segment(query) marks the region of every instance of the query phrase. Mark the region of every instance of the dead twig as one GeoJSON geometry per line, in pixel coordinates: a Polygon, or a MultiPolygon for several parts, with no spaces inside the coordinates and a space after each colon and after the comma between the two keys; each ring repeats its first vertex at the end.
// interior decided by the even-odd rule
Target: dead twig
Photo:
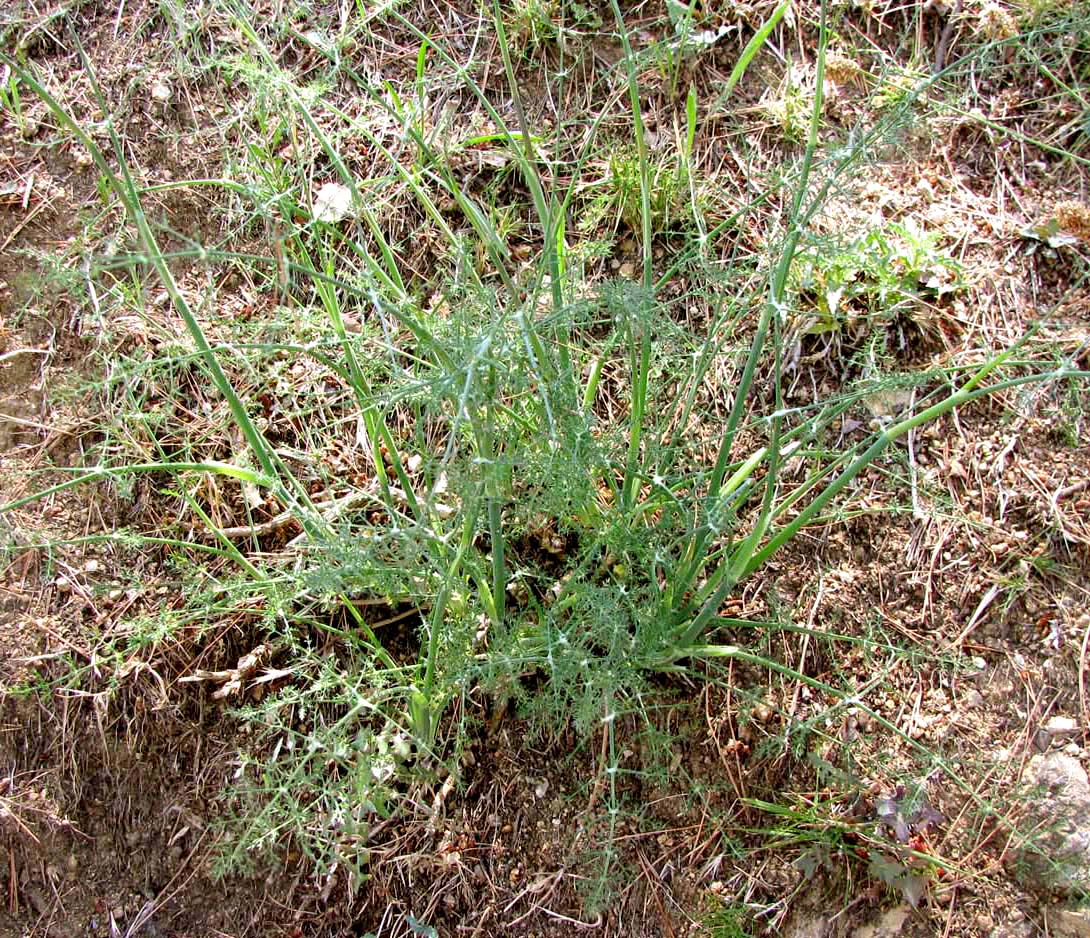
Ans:
{"type": "Polygon", "coordinates": [[[948,17],[937,44],[934,68],[934,75],[941,73],[945,65],[949,48],[958,19],[962,11],[963,0],[957,0],[954,8],[948,17]]]}

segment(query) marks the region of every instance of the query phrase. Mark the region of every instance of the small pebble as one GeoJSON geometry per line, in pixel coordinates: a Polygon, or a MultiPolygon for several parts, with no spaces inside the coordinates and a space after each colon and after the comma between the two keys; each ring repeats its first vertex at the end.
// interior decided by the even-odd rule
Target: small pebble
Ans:
{"type": "Polygon", "coordinates": [[[964,704],[967,709],[979,709],[984,707],[985,703],[984,697],[979,691],[974,688],[969,690],[965,695],[963,699],[964,704]]]}

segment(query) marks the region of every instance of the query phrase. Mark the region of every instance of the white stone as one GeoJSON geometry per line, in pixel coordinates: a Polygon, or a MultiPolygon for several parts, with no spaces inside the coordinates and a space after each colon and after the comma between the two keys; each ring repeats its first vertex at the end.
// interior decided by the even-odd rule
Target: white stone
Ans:
{"type": "Polygon", "coordinates": [[[1073,718],[1064,716],[1053,716],[1044,724],[1044,729],[1053,737],[1075,735],[1079,730],[1079,726],[1078,721],[1073,718]]]}
{"type": "Polygon", "coordinates": [[[1027,779],[1035,782],[1044,790],[1019,827],[1027,837],[1020,848],[1018,869],[1026,885],[1040,891],[1064,894],[1078,893],[1090,889],[1090,781],[1084,768],[1078,759],[1063,752],[1052,752],[1034,758],[1028,768],[1027,779]]]}

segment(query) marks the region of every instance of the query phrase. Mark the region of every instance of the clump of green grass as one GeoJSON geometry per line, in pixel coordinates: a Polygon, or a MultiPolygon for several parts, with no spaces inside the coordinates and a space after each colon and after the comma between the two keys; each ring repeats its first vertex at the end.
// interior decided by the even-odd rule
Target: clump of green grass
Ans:
{"type": "MultiPolygon", "coordinates": [[[[502,115],[465,63],[392,9],[387,15],[418,43],[416,82],[426,85],[429,66],[453,74],[494,127],[487,143],[503,148],[526,215],[517,230],[533,249],[522,270],[511,243],[512,230],[456,175],[413,109],[362,79],[357,92],[393,121],[416,151],[408,161],[315,87],[302,88],[277,66],[267,40],[241,8],[228,6],[240,49],[224,70],[263,89],[245,126],[255,137],[229,179],[205,180],[241,205],[238,232],[272,231],[277,250],[259,256],[230,243],[191,258],[239,265],[279,303],[276,336],[227,331],[188,297],[143,208],[145,196],[115,133],[108,154],[28,68],[12,66],[63,127],[92,154],[104,190],[126,213],[132,233],[131,272],[161,284],[192,348],[167,350],[119,375],[127,411],[90,464],[51,492],[94,480],[166,475],[179,513],[233,573],[220,575],[223,590],[256,606],[280,675],[273,689],[237,712],[255,731],[254,749],[239,764],[225,860],[240,867],[295,840],[324,872],[347,868],[356,881],[367,875],[370,832],[397,811],[410,784],[457,773],[464,726],[449,721],[450,706],[477,691],[518,704],[542,726],[570,721],[584,735],[603,732],[610,835],[618,813],[616,715],[641,703],[653,675],[690,675],[728,661],[782,674],[860,708],[869,686],[826,684],[748,646],[728,642],[741,624],[723,611],[725,601],[810,525],[832,520],[842,499],[913,430],[995,392],[1036,382],[1087,377],[1068,361],[1048,368],[1014,361],[1015,349],[980,362],[920,375],[916,407],[859,442],[845,442],[836,429],[860,395],[851,393],[792,408],[784,402],[784,352],[791,294],[817,278],[830,320],[839,314],[831,294],[850,290],[876,314],[926,272],[914,254],[892,287],[893,248],[878,236],[837,252],[813,253],[804,235],[827,192],[813,178],[846,170],[860,151],[821,152],[824,40],[798,161],[782,168],[789,192],[764,271],[706,260],[698,248],[684,261],[711,313],[706,328],[679,363],[675,313],[664,293],[673,271],[656,272],[654,243],[675,204],[697,198],[681,163],[659,166],[646,142],[636,61],[617,3],[612,4],[632,115],[631,142],[612,168],[610,203],[638,240],[639,269],[631,282],[582,283],[570,220],[594,140],[565,155],[568,177],[548,170],[518,89],[509,14],[493,9],[512,107],[502,115]],[[386,192],[411,202],[440,238],[451,263],[428,296],[413,288],[381,216],[386,192]],[[170,439],[171,423],[127,376],[153,374],[161,406],[209,403],[218,425],[206,444],[170,439]],[[312,192],[318,167],[350,207],[342,218],[319,217],[312,192]],[[731,375],[722,415],[702,414],[701,390],[718,369],[731,375]],[[362,179],[345,143],[355,133],[382,156],[382,171],[362,179]],[[316,157],[304,170],[274,155],[291,136],[305,136],[316,157]],[[687,435],[696,424],[709,452],[698,456],[687,435]],[[188,371],[199,370],[204,387],[197,398],[188,371]],[[268,551],[268,534],[289,532],[268,551]]],[[[733,89],[786,8],[781,4],[744,50],[726,89],[733,89]]],[[[695,95],[688,96],[681,153],[690,153],[699,128],[695,95]]],[[[704,249],[736,216],[698,238],[704,249]]],[[[605,883],[615,854],[608,852],[599,879],[605,883]]],[[[923,239],[928,265],[938,249],[923,239]]]]}

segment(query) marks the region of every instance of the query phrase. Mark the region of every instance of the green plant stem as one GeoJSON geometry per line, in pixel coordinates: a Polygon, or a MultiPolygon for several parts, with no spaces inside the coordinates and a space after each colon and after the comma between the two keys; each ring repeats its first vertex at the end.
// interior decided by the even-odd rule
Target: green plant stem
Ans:
{"type": "MultiPolygon", "coordinates": [[[[826,42],[825,5],[823,1],[819,41],[815,99],[811,114],[809,135],[787,224],[787,233],[769,285],[769,296],[764,306],[734,398],[709,485],[706,514],[717,511],[723,481],[729,465],[735,437],[748,403],[749,394],[772,321],[776,317],[774,331],[777,335],[787,281],[805,220],[802,208],[818,143],[823,104],[823,80],[826,42]]],[[[704,568],[706,543],[715,532],[714,525],[703,523],[697,530],[685,555],[688,562],[681,575],[679,587],[672,594],[678,602],[684,602],[684,595],[704,568]]],[[[772,425],[773,444],[770,449],[765,498],[760,522],[745,542],[746,549],[753,550],[767,524],[771,507],[770,493],[774,485],[778,466],[779,409],[777,406],[772,425]]],[[[681,634],[683,643],[693,642],[721,601],[735,585],[734,578],[744,566],[736,560],[737,570],[722,577],[722,584],[681,634]]],[[[687,615],[688,610],[683,606],[672,610],[676,628],[687,615]]],[[[779,362],[780,351],[778,341],[775,359],[779,362]]],[[[775,390],[778,399],[780,392],[778,379],[775,390]]]]}

